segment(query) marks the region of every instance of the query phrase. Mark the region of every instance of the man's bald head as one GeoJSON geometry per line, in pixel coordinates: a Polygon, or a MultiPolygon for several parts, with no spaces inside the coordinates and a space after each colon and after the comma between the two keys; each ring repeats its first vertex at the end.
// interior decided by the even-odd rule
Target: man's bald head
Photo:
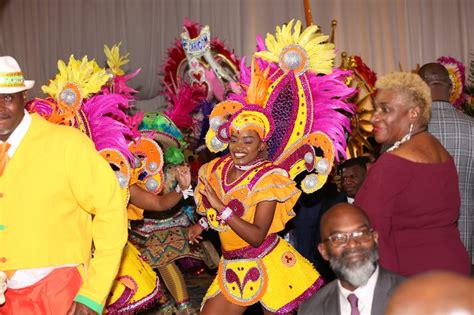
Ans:
{"type": "Polygon", "coordinates": [[[448,70],[442,65],[437,63],[428,63],[421,67],[418,73],[423,80],[428,84],[431,90],[432,98],[433,101],[449,101],[450,96],[451,92],[452,82],[450,78],[448,70]]]}
{"type": "Polygon", "coordinates": [[[345,225],[349,226],[366,224],[365,225],[370,228],[371,226],[369,220],[365,212],[359,208],[351,204],[347,203],[338,203],[322,215],[320,224],[321,238],[322,240],[327,238],[332,232],[335,226],[345,225]]]}
{"type": "Polygon", "coordinates": [[[402,284],[395,292],[391,299],[387,308],[386,315],[407,315],[432,314],[455,315],[453,314],[465,315],[474,314],[474,280],[470,278],[453,273],[447,272],[430,272],[410,278],[402,284]]]}

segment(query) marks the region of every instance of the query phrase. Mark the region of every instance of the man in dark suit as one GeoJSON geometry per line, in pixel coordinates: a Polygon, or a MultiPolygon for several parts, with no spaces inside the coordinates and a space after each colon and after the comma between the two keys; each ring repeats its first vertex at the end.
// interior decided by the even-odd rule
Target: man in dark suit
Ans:
{"type": "Polygon", "coordinates": [[[331,267],[338,278],[328,284],[302,304],[298,311],[298,315],[319,314],[325,314],[329,315],[344,314],[356,315],[363,314],[384,314],[387,302],[395,287],[403,281],[403,277],[385,270],[378,265],[378,254],[377,249],[378,233],[372,229],[367,216],[362,210],[348,203],[339,203],[326,212],[321,219],[321,238],[322,242],[318,245],[318,249],[324,259],[329,260],[331,267]]]}

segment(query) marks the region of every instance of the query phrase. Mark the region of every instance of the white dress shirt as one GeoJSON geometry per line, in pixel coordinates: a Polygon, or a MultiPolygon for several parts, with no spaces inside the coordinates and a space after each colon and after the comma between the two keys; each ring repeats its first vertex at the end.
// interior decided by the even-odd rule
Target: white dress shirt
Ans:
{"type": "Polygon", "coordinates": [[[353,291],[350,291],[342,287],[342,285],[338,279],[339,295],[339,300],[341,315],[351,315],[351,306],[347,298],[349,294],[354,293],[358,298],[358,308],[361,315],[371,315],[373,297],[375,288],[379,273],[379,268],[378,266],[372,275],[371,275],[366,284],[360,287],[353,291]]]}

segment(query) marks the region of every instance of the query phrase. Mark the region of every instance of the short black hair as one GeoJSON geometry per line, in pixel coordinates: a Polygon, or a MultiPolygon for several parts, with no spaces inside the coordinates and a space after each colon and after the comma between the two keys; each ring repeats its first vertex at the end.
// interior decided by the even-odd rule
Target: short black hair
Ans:
{"type": "Polygon", "coordinates": [[[342,170],[345,168],[356,166],[360,166],[365,172],[367,170],[367,166],[365,165],[370,162],[370,158],[365,156],[361,156],[363,157],[358,157],[349,159],[345,161],[339,165],[339,169],[342,170]]]}

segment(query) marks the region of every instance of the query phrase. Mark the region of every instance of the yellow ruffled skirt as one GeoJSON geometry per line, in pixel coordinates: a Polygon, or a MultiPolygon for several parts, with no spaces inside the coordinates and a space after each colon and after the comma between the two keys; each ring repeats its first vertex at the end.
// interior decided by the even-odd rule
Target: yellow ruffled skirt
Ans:
{"type": "Polygon", "coordinates": [[[313,294],[322,286],[323,280],[310,262],[298,253],[292,246],[279,237],[274,248],[263,257],[226,260],[222,257],[219,265],[218,274],[210,286],[203,300],[202,306],[209,299],[221,293],[225,296],[228,301],[234,304],[245,306],[260,302],[264,308],[272,312],[281,313],[286,313],[298,307],[300,303],[313,294]]]}
{"type": "Polygon", "coordinates": [[[159,279],[151,267],[141,259],[139,252],[129,241],[124,250],[119,271],[113,284],[109,298],[107,302],[106,312],[112,314],[132,314],[150,305],[160,297],[159,283],[159,279]]]}

